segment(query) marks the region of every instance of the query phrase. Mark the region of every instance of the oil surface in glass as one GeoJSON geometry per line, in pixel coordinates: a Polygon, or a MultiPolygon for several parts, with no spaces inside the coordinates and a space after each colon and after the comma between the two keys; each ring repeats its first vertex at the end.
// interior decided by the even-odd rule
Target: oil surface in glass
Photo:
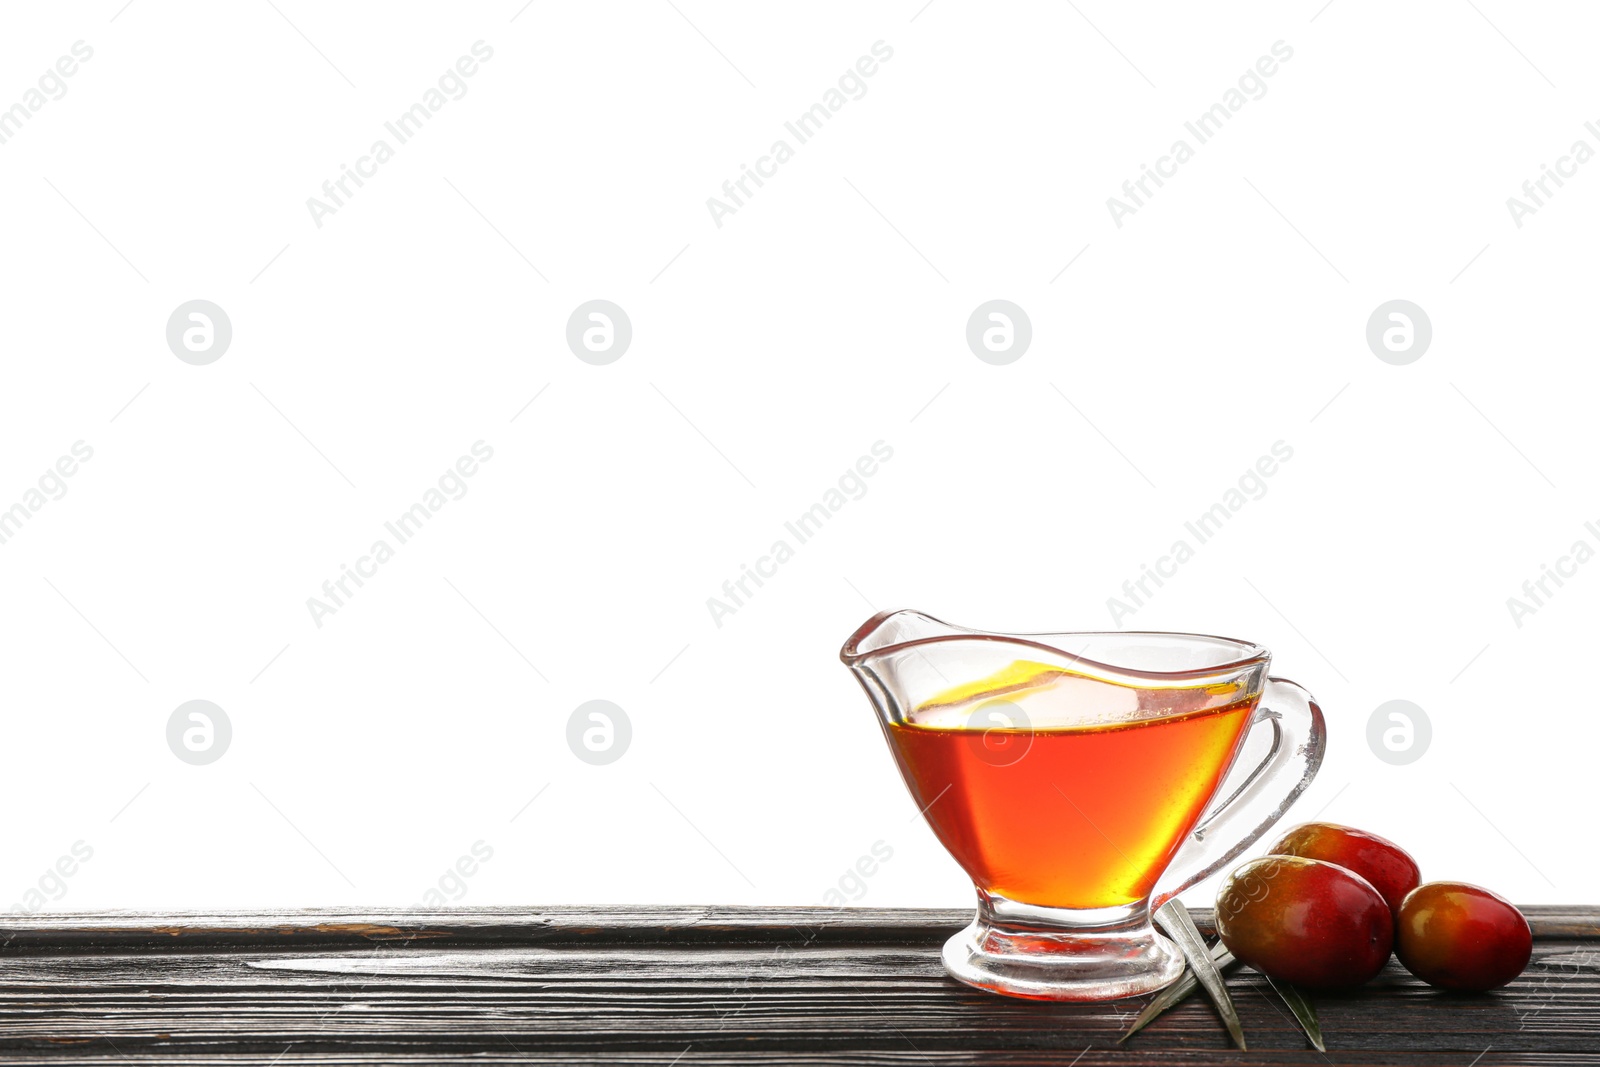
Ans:
{"type": "MultiPolygon", "coordinates": [[[[987,725],[1003,713],[984,716],[985,708],[1029,708],[1029,697],[1074,679],[1064,671],[1040,664],[1018,662],[986,680],[957,687],[917,709],[962,708],[961,716],[912,713],[910,722],[893,722],[887,727],[892,748],[916,800],[939,839],[980,887],[1014,901],[1057,908],[1086,909],[1129,904],[1145,898],[1201,815],[1230,764],[1255,705],[1255,697],[1196,710],[1086,726],[1019,728],[987,725]]],[[[1133,691],[1141,702],[1152,691],[1133,691]]]]}

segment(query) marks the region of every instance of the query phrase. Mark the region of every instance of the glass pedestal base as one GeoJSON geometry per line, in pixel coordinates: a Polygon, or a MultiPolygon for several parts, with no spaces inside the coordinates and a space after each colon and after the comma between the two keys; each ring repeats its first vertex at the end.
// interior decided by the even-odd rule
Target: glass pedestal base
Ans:
{"type": "Polygon", "coordinates": [[[962,982],[994,993],[1032,999],[1068,1001],[1106,1001],[1160,990],[1180,977],[1186,964],[1179,948],[1152,928],[1147,900],[1124,907],[1083,910],[1056,909],[1026,905],[989,895],[981,895],[975,921],[945,944],[941,958],[948,973],[962,982]]]}

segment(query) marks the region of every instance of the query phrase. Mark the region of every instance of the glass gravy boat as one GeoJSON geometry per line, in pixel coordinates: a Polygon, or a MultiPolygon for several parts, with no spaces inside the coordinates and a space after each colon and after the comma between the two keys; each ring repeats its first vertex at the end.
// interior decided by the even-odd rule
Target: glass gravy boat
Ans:
{"type": "Polygon", "coordinates": [[[973,881],[979,901],[974,922],[944,945],[943,963],[953,978],[1006,995],[1053,1000],[1104,1000],[1146,993],[1175,981],[1185,966],[1179,949],[1151,927],[1151,910],[1220,869],[1264,834],[1313,779],[1323,756],[1325,731],[1321,710],[1299,685],[1267,676],[1270,652],[1249,642],[1194,634],[1136,632],[1007,634],[959,628],[912,610],[876,614],[850,637],[840,654],[868,694],[911,796],[940,841],[973,881]],[[1261,761],[1247,767],[1237,759],[1256,728],[1270,742],[1261,761]]]}

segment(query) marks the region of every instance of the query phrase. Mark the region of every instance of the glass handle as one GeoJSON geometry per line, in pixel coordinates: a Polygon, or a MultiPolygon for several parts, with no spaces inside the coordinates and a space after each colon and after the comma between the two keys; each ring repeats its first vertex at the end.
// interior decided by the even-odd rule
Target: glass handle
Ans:
{"type": "Polygon", "coordinates": [[[1213,803],[1184,842],[1158,884],[1150,903],[1153,910],[1234,860],[1272,828],[1315,777],[1325,751],[1325,725],[1321,709],[1306,690],[1291,681],[1269,677],[1249,729],[1269,728],[1273,735],[1271,748],[1259,764],[1249,769],[1233,768],[1214,794],[1224,799],[1213,803]]]}

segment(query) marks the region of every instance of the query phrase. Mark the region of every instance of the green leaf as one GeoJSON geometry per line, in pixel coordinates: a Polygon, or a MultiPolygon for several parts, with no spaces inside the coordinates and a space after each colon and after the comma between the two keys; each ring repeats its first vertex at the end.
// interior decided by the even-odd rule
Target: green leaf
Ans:
{"type": "Polygon", "coordinates": [[[1227,991],[1222,977],[1203,938],[1186,909],[1180,902],[1174,899],[1163,904],[1153,917],[1162,928],[1181,948],[1195,976],[1211,998],[1223,1020],[1236,1046],[1243,1051],[1247,1048],[1238,1014],[1227,991]]]}
{"type": "MultiPolygon", "coordinates": [[[[1166,1011],[1189,997],[1200,986],[1192,970],[1187,967],[1180,979],[1167,987],[1150,1002],[1128,1030],[1118,1040],[1125,1041],[1166,1011]]],[[[1219,940],[1210,950],[1210,955],[1222,973],[1226,974],[1240,966],[1240,962],[1233,957],[1219,940]]]]}
{"type": "Polygon", "coordinates": [[[1291,1010],[1304,1031],[1312,1047],[1321,1052],[1326,1051],[1321,1034],[1318,1018],[1314,1007],[1303,991],[1294,985],[1277,981],[1263,974],[1267,982],[1291,1010]]]}

